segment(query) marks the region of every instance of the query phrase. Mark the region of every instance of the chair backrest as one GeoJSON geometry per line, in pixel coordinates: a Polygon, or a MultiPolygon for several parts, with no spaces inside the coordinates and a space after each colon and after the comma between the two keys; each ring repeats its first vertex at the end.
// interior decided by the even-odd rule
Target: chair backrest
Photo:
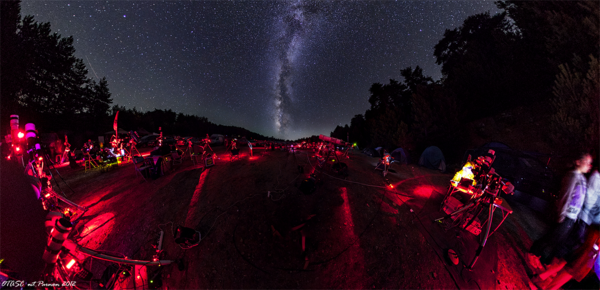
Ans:
{"type": "Polygon", "coordinates": [[[132,159],[133,163],[135,164],[144,163],[144,158],[139,156],[134,156],[132,159]]]}

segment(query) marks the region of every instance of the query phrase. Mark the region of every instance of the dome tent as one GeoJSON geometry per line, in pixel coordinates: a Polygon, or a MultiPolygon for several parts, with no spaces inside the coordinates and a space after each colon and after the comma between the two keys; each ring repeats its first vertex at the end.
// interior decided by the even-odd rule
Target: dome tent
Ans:
{"type": "Polygon", "coordinates": [[[442,152],[438,147],[434,146],[430,146],[423,151],[419,160],[419,165],[426,167],[430,169],[436,169],[445,172],[446,168],[445,158],[442,152]]]}
{"type": "Polygon", "coordinates": [[[391,155],[394,159],[397,162],[401,164],[407,164],[409,163],[409,159],[407,154],[405,150],[402,148],[398,148],[393,151],[392,151],[391,155]]]}

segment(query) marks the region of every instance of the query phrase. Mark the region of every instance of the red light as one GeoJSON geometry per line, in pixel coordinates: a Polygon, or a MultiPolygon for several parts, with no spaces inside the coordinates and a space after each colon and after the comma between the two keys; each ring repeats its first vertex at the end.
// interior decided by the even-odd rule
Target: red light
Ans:
{"type": "Polygon", "coordinates": [[[138,279],[142,278],[138,275],[137,278],[138,279]]]}
{"type": "Polygon", "coordinates": [[[20,151],[20,147],[16,147],[15,151],[16,149],[16,151],[20,151]]]}
{"type": "Polygon", "coordinates": [[[50,195],[50,193],[47,193],[45,196],[47,199],[50,195]]]}
{"type": "Polygon", "coordinates": [[[76,262],[73,258],[67,265],[67,269],[71,269],[71,268],[75,263],[76,262]]]}
{"type": "Polygon", "coordinates": [[[19,132],[18,134],[18,138],[23,138],[24,137],[24,133],[23,132],[19,132]]]}
{"type": "Polygon", "coordinates": [[[44,159],[41,157],[37,158],[41,161],[44,159]]]}
{"type": "Polygon", "coordinates": [[[390,188],[394,188],[395,187],[391,184],[390,183],[390,188]]]}

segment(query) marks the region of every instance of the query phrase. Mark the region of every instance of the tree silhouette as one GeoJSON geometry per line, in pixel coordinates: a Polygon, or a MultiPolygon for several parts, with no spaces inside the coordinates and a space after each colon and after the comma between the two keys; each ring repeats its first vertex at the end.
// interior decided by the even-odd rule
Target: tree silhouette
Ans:
{"type": "Polygon", "coordinates": [[[0,127],[2,132],[5,133],[6,121],[9,115],[17,113],[19,105],[16,96],[19,90],[20,79],[24,76],[24,72],[23,67],[18,64],[22,59],[19,48],[19,39],[16,34],[20,20],[20,3],[16,1],[0,1],[0,67],[0,113],[2,120],[0,127]]]}

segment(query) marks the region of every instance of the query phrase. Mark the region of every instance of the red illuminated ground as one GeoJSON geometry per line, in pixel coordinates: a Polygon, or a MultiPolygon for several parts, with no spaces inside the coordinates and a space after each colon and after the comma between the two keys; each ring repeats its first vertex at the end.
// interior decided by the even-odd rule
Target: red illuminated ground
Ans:
{"type": "MultiPolygon", "coordinates": [[[[374,170],[377,159],[353,151],[348,159],[342,159],[349,167],[347,178],[331,171],[331,161],[318,174],[317,190],[311,195],[303,195],[298,188],[316,163],[312,151],[302,150],[294,154],[282,151],[254,150],[254,157],[250,157],[247,148],[242,148],[240,160],[230,161],[223,147],[215,149],[219,158],[214,166],[206,170],[192,164],[189,159],[175,165],[165,176],[146,182],[136,174],[131,163],[107,172],[75,170],[65,167],[58,169],[76,193],[65,190],[71,200],[90,208],[76,228],[80,244],[137,259],[147,259],[152,257],[152,241],[156,240],[161,229],[165,230],[163,259],[183,259],[184,270],[180,271],[176,265],[162,267],[163,288],[175,289],[224,288],[390,288],[413,289],[493,288],[502,289],[528,288],[528,269],[524,252],[546,227],[530,210],[517,204],[510,204],[515,211],[492,237],[472,272],[464,268],[475,252],[475,235],[453,229],[446,231],[431,220],[442,215],[438,211],[442,193],[446,191],[451,175],[412,165],[393,165],[394,172],[387,176],[395,188],[387,188],[380,171],[374,170]],[[172,225],[182,225],[200,231],[203,237],[199,245],[187,250],[180,248],[173,240],[172,225]],[[449,248],[455,249],[463,259],[456,267],[446,260],[444,253],[449,248]],[[305,237],[306,256],[302,251],[302,232],[305,237]]],[[[95,260],[90,266],[95,277],[99,279],[108,263],[95,260]]],[[[150,275],[157,273],[157,268],[148,268],[150,275]]]]}

